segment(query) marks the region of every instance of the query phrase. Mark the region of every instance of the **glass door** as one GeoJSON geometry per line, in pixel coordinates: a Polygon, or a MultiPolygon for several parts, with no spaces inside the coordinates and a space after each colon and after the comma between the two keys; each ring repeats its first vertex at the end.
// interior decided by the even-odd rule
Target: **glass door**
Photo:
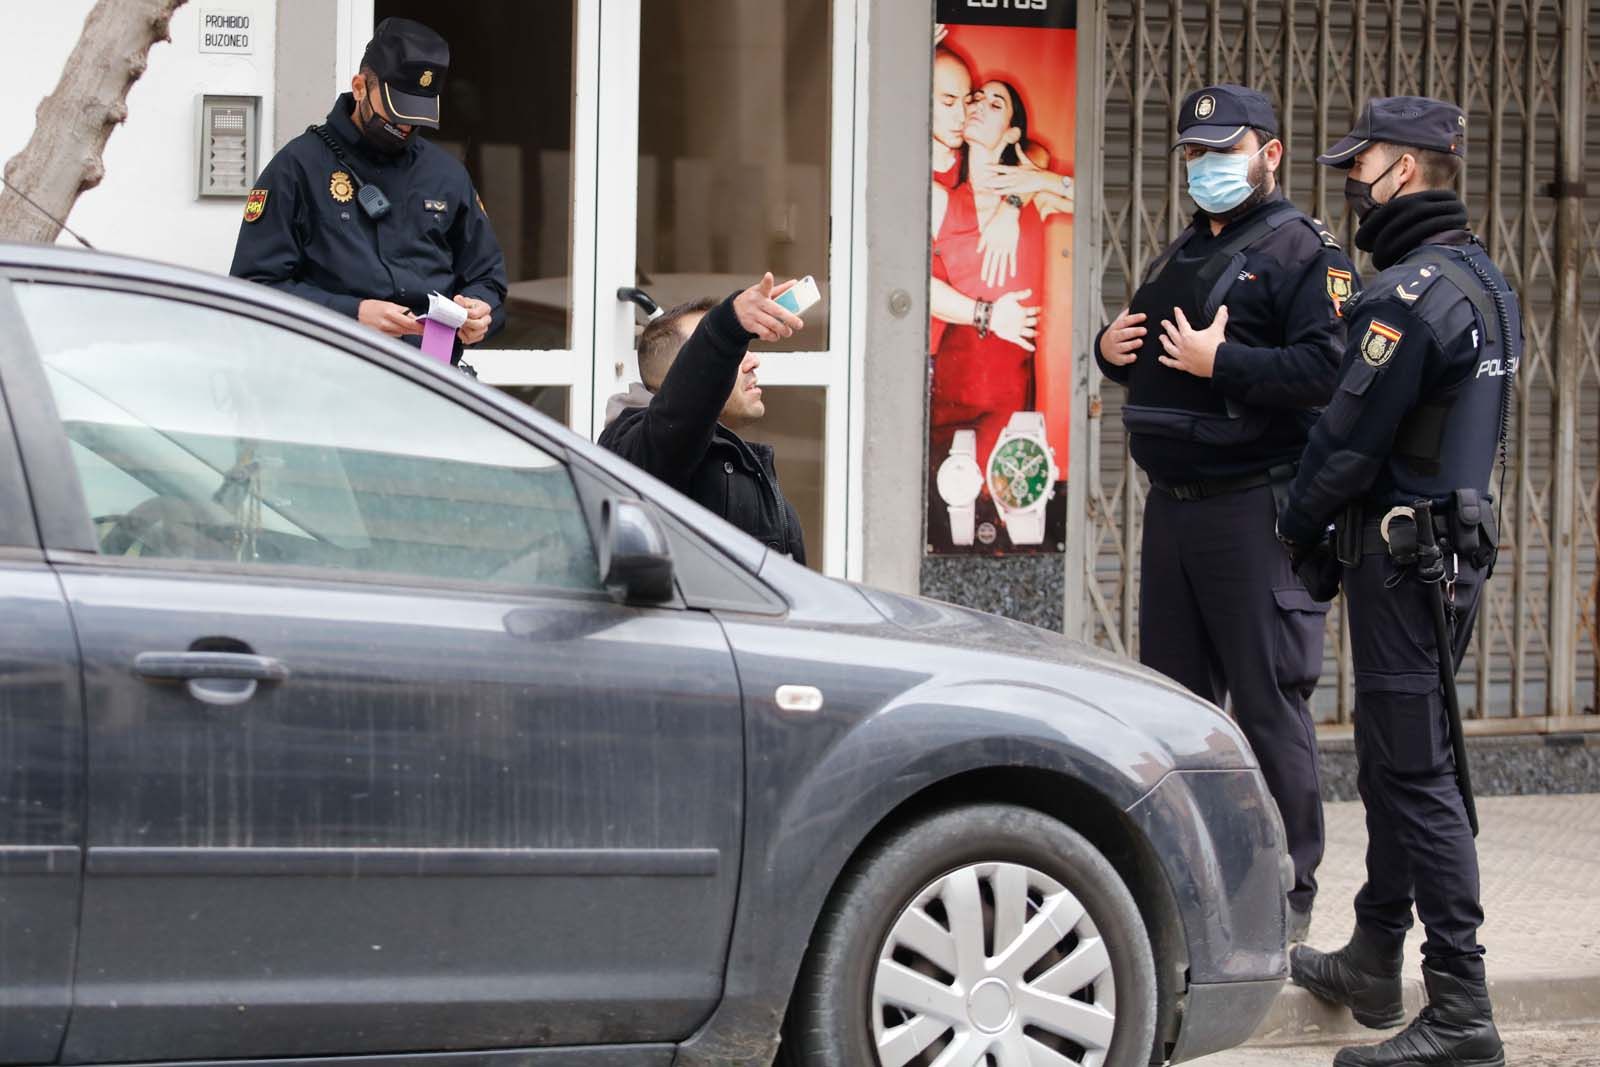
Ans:
{"type": "Polygon", "coordinates": [[[449,25],[437,25],[439,8],[416,0],[370,0],[374,20],[395,14],[433,23],[451,43],[452,62],[438,142],[462,159],[480,191],[506,257],[510,281],[507,328],[469,357],[483,378],[595,438],[604,426],[608,400],[639,379],[633,346],[644,316],[616,295],[619,288],[641,287],[663,308],[701,297],[721,297],[751,284],[767,269],[781,278],[812,275],[823,296],[802,333],[781,345],[759,346],[767,416],[739,433],[775,446],[781,487],[800,513],[812,565],[843,575],[847,556],[851,226],[856,0],[541,0],[461,0],[450,8],[449,25]]]}
{"type": "MultiPolygon", "coordinates": [[[[744,437],[774,445],[781,486],[800,514],[814,566],[843,574],[844,557],[849,311],[848,272],[852,86],[840,73],[853,73],[854,5],[833,0],[605,0],[602,25],[601,137],[617,149],[616,164],[602,166],[598,288],[602,295],[633,283],[664,307],[701,297],[721,297],[751,284],[769,269],[779,278],[814,276],[824,300],[806,316],[807,330],[781,344],[757,346],[767,414],[760,422],[738,429],[744,437]]],[[[598,315],[597,343],[625,358],[600,361],[595,418],[601,419],[606,398],[637,378],[630,356],[636,315],[628,305],[598,315]]]]}
{"type": "Polygon", "coordinates": [[[389,16],[412,18],[438,29],[451,46],[451,66],[442,102],[442,128],[427,135],[465,164],[488,214],[505,257],[509,284],[506,328],[469,354],[479,376],[587,434],[592,389],[594,200],[579,191],[592,187],[597,156],[593,118],[598,54],[598,3],[593,0],[462,0],[448,9],[416,0],[372,0],[371,25],[389,16]]]}

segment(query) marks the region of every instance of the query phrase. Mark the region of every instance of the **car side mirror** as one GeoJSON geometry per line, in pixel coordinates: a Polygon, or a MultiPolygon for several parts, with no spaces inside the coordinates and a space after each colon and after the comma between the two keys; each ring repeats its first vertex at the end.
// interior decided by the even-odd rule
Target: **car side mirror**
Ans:
{"type": "Polygon", "coordinates": [[[668,537],[645,503],[634,498],[609,497],[602,502],[599,565],[604,585],[613,596],[624,603],[657,604],[671,601],[675,594],[673,561],[668,537]]]}

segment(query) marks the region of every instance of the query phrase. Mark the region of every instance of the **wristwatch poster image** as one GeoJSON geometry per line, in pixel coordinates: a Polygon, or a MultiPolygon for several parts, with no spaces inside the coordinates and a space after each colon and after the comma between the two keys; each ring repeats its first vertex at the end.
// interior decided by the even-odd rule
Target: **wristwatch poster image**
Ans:
{"type": "Polygon", "coordinates": [[[1071,406],[1074,189],[1077,83],[1076,0],[1033,0],[1024,5],[974,6],[963,0],[938,0],[932,36],[933,89],[929,357],[929,406],[926,529],[927,554],[991,556],[1062,552],[1065,548],[1065,476],[1071,406]]]}

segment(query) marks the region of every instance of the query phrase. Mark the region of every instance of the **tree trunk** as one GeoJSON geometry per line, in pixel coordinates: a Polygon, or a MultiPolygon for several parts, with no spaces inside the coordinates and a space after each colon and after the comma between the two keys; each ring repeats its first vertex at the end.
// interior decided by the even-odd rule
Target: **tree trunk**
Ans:
{"type": "Polygon", "coordinates": [[[61,228],[43,212],[65,221],[80,193],[99,184],[104,176],[103,150],[114,127],[127,119],[126,97],[130,88],[146,69],[148,52],[155,42],[168,40],[171,15],[186,0],[99,0],[86,18],[81,34],[54,92],[43,100],[36,111],[36,127],[26,147],[5,166],[5,182],[29,195],[45,212],[28,204],[10,188],[0,187],[0,239],[40,243],[54,242],[61,228]]]}

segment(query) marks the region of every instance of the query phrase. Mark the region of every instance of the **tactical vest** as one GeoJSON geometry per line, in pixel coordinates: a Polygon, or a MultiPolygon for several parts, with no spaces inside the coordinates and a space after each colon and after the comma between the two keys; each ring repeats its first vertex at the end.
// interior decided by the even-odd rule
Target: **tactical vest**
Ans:
{"type": "MultiPolygon", "coordinates": [[[[1475,243],[1467,246],[1423,244],[1377,278],[1367,292],[1383,294],[1422,271],[1431,271],[1430,281],[1411,307],[1412,314],[1431,330],[1441,349],[1441,364],[1424,368],[1423,396],[1398,428],[1387,471],[1389,486],[1374,486],[1385,498],[1370,503],[1387,506],[1426,497],[1442,503],[1460,489],[1472,489],[1488,497],[1497,450],[1503,450],[1515,373],[1522,355],[1522,322],[1518,299],[1482,248],[1475,243]]],[[[1354,364],[1343,388],[1363,390],[1379,373],[1362,362],[1354,364]]]]}
{"type": "Polygon", "coordinates": [[[1123,407],[1123,423],[1131,436],[1145,435],[1216,446],[1244,445],[1261,437],[1270,423],[1272,414],[1226,399],[1207,381],[1164,366],[1151,354],[1150,345],[1160,352],[1160,321],[1171,318],[1173,307],[1181,308],[1196,330],[1209,326],[1245,266],[1247,250],[1302,213],[1285,200],[1230,235],[1196,268],[1194,259],[1181,254],[1198,232],[1193,222],[1150,265],[1130,307],[1130,313],[1145,313],[1146,347],[1129,371],[1127,404],[1123,407]]]}

